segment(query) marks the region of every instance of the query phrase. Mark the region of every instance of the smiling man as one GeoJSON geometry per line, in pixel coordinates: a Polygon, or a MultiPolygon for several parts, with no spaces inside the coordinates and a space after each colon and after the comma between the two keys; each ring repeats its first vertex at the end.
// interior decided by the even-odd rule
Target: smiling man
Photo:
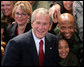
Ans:
{"type": "Polygon", "coordinates": [[[71,39],[73,35],[75,32],[75,24],[74,19],[72,15],[68,13],[65,13],[61,15],[58,20],[58,26],[61,33],[66,39],[71,39]]]}
{"type": "Polygon", "coordinates": [[[33,13],[31,18],[31,22],[32,30],[31,30],[28,32],[18,36],[9,41],[9,43],[7,45],[4,56],[2,62],[2,66],[58,66],[58,52],[57,37],[56,39],[55,35],[48,33],[49,27],[50,29],[51,20],[49,16],[49,13],[47,9],[43,8],[38,8],[40,9],[36,9],[33,13]]]}

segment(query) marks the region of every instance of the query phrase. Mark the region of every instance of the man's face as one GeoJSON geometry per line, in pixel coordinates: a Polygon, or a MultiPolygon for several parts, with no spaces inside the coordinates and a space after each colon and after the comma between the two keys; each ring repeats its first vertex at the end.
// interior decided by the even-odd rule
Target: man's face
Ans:
{"type": "Polygon", "coordinates": [[[49,20],[50,21],[49,15],[47,15],[37,14],[34,22],[32,22],[31,26],[32,24],[32,28],[34,32],[34,33],[36,36],[36,37],[40,39],[44,37],[48,31],[50,26],[49,20]]]}
{"type": "Polygon", "coordinates": [[[65,22],[61,22],[59,25],[59,29],[61,33],[66,39],[70,39],[73,35],[75,31],[75,28],[74,23],[72,23],[67,21],[63,21],[65,22]]]}

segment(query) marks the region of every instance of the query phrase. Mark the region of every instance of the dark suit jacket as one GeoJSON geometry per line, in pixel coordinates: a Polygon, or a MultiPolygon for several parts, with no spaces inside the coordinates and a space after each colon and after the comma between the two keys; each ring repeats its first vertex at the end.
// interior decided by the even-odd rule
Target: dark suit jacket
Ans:
{"type": "MultiPolygon", "coordinates": [[[[17,30],[18,24],[16,22],[14,23],[9,26],[8,27],[5,33],[4,34],[4,39],[3,40],[8,43],[8,41],[16,36],[17,36],[17,30]]],[[[30,30],[31,28],[31,23],[27,23],[26,27],[24,31],[24,33],[30,30]]]]}
{"type": "MultiPolygon", "coordinates": [[[[39,66],[39,61],[37,52],[35,44],[32,33],[31,29],[29,32],[23,34],[16,37],[9,41],[9,42],[6,47],[4,56],[2,62],[2,66],[39,66]]],[[[46,41],[45,48],[45,55],[44,59],[43,66],[57,66],[58,64],[58,51],[57,40],[55,36],[49,33],[46,35],[45,43],[46,41]]]]}

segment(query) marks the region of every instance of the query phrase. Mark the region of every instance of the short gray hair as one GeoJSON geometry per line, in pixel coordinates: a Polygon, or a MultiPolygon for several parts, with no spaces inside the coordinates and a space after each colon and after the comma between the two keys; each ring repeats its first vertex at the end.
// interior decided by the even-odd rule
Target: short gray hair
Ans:
{"type": "MultiPolygon", "coordinates": [[[[49,15],[49,12],[47,9],[43,8],[39,8],[35,10],[34,10],[32,14],[31,21],[34,22],[35,20],[36,15],[39,13],[44,15],[48,14],[49,15]]],[[[50,24],[52,21],[50,15],[49,18],[50,16],[50,24]]]]}

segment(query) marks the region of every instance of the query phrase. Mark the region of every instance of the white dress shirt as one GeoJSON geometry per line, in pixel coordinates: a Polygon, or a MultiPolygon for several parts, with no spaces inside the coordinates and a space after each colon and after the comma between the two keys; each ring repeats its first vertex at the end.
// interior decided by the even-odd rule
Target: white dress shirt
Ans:
{"type": "Polygon", "coordinates": [[[43,41],[43,51],[45,54],[45,37],[44,37],[41,39],[37,38],[33,31],[33,30],[32,28],[33,39],[34,37],[35,44],[37,51],[38,55],[39,53],[39,44],[42,39],[43,41]]]}

